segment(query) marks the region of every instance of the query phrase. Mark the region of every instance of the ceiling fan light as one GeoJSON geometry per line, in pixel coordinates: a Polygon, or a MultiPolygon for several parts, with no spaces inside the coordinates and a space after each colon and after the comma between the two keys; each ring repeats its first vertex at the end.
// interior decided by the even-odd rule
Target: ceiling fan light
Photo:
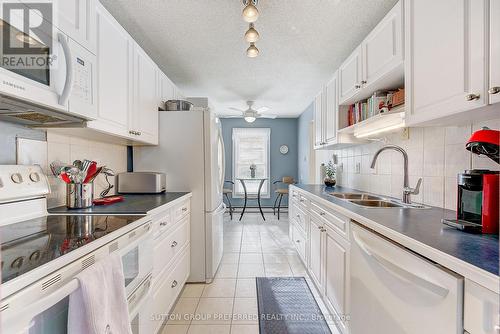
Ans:
{"type": "Polygon", "coordinates": [[[245,36],[245,40],[249,43],[254,43],[258,41],[260,36],[256,29],[254,28],[254,24],[252,23],[250,23],[249,29],[246,31],[245,36]]]}
{"type": "Polygon", "coordinates": [[[256,117],[250,116],[245,116],[244,119],[247,123],[253,123],[256,119],[256,117]]]}
{"type": "Polygon", "coordinates": [[[253,5],[251,1],[249,1],[247,5],[245,7],[242,14],[243,19],[247,22],[252,23],[256,21],[259,17],[259,12],[257,8],[253,5]]]}
{"type": "Polygon", "coordinates": [[[259,49],[256,47],[254,43],[250,43],[250,45],[248,49],[247,50],[247,56],[251,58],[253,58],[257,57],[259,53],[259,49]]]}

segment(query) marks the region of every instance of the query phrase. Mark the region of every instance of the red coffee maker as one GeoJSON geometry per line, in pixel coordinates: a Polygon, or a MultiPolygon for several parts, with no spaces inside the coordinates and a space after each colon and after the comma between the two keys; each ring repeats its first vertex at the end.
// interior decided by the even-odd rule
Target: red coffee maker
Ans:
{"type": "MultiPolygon", "coordinates": [[[[457,210],[457,216],[456,220],[442,220],[445,224],[465,231],[478,233],[491,234],[498,234],[500,221],[499,212],[499,195],[500,171],[485,170],[476,169],[474,170],[467,170],[463,173],[459,174],[457,179],[458,187],[457,210]]],[[[483,128],[472,135],[466,145],[466,149],[475,154],[487,156],[498,164],[500,164],[499,156],[500,138],[500,132],[496,130],[492,130],[483,128]]]]}

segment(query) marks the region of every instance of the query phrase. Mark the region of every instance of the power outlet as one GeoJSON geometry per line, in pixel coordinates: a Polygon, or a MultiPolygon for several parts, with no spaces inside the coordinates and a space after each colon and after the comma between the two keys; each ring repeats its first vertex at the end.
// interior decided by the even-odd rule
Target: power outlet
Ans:
{"type": "Polygon", "coordinates": [[[361,167],[361,163],[359,162],[358,161],[355,165],[355,174],[360,174],[361,167]]]}

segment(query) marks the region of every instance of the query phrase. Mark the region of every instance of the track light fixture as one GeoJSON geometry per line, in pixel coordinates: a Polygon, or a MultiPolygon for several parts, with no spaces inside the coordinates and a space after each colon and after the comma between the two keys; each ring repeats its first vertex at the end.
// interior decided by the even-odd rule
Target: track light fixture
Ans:
{"type": "Polygon", "coordinates": [[[258,2],[258,0],[243,0],[243,3],[245,6],[242,13],[243,18],[246,22],[253,23],[259,18],[259,12],[256,6],[258,2]]]}

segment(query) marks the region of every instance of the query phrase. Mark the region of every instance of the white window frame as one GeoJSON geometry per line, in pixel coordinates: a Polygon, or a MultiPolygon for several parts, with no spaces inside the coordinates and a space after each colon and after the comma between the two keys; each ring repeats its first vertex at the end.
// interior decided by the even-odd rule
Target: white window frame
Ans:
{"type": "MultiPolygon", "coordinates": [[[[264,176],[268,179],[264,183],[261,192],[261,198],[271,198],[270,176],[271,172],[270,154],[271,128],[232,128],[232,175],[234,184],[233,187],[233,192],[232,196],[235,198],[244,198],[244,193],[242,189],[240,193],[239,190],[242,183],[236,178],[241,177],[237,175],[237,162],[236,164],[238,146],[237,142],[237,138],[239,134],[248,133],[264,133],[267,137],[267,167],[266,165],[267,171],[264,176]]],[[[256,197],[258,193],[249,192],[248,195],[250,197],[256,197]]]]}

